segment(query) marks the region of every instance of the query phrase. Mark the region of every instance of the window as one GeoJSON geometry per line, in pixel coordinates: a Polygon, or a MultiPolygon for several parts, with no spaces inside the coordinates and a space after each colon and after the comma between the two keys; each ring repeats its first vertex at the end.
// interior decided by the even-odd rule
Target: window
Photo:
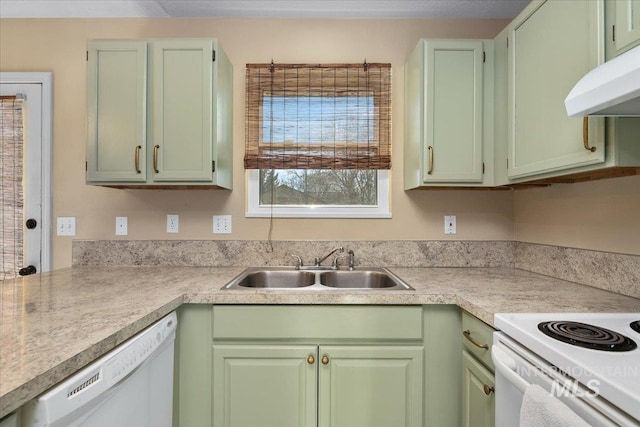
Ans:
{"type": "Polygon", "coordinates": [[[359,64],[317,65],[299,65],[247,64],[246,139],[245,168],[249,170],[249,199],[247,216],[320,217],[390,217],[388,199],[390,158],[390,64],[359,64]]]}

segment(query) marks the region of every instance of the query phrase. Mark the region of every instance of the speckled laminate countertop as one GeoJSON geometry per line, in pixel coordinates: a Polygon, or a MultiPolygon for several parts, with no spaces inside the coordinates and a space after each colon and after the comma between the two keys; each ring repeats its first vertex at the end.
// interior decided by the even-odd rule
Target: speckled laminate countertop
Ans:
{"type": "Polygon", "coordinates": [[[493,314],[504,312],[640,312],[640,300],[593,288],[516,269],[502,268],[392,268],[394,272],[413,287],[415,291],[351,290],[220,290],[224,285],[244,269],[240,267],[211,268],[207,267],[76,267],[0,283],[0,417],[14,410],[113,348],[184,303],[227,304],[455,304],[489,324],[493,324],[493,314]]]}

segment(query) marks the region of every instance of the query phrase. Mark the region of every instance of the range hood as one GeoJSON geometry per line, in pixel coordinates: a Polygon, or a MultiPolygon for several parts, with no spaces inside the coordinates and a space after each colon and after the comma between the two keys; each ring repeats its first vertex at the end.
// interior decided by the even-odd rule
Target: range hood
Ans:
{"type": "Polygon", "coordinates": [[[596,116],[640,116],[640,45],[597,67],[584,76],[574,87],[564,101],[568,116],[574,117],[591,115],[596,116]]]}

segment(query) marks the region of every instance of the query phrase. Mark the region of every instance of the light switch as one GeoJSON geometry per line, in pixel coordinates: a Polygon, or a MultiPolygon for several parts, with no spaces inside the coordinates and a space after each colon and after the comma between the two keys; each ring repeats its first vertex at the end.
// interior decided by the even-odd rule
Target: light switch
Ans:
{"type": "Polygon", "coordinates": [[[57,217],[57,228],[56,228],[58,236],[76,236],[76,217],[57,217]]]}

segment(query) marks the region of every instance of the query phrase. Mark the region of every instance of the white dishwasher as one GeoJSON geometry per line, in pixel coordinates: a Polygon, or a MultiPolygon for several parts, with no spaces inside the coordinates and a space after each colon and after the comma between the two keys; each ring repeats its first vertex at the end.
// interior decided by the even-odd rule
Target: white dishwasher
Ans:
{"type": "Polygon", "coordinates": [[[168,427],[172,426],[174,344],[177,319],[175,311],[160,320],[56,386],[30,402],[23,408],[23,427],[168,427]]]}

